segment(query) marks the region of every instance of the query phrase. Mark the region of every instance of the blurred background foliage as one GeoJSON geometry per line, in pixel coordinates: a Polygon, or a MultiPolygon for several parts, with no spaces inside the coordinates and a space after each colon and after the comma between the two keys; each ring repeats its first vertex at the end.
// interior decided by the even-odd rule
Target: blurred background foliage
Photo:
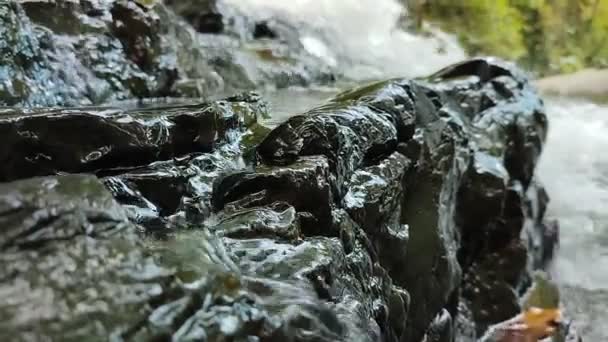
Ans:
{"type": "Polygon", "coordinates": [[[437,24],[442,30],[457,34],[461,42],[471,55],[494,55],[518,61],[522,65],[540,76],[572,72],[589,67],[608,68],[608,0],[406,0],[411,13],[417,20],[416,30],[423,30],[422,21],[437,24]]]}

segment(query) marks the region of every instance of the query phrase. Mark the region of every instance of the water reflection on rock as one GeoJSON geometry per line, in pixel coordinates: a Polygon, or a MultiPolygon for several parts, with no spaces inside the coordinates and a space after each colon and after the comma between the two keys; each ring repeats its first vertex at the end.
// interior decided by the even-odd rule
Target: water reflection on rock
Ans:
{"type": "Polygon", "coordinates": [[[491,325],[520,313],[519,296],[530,284],[530,270],[543,266],[557,242],[543,218],[547,197],[533,172],[548,128],[542,103],[523,74],[511,65],[495,59],[475,59],[447,68],[427,78],[390,80],[343,92],[327,103],[290,119],[249,141],[253,146],[242,144],[266,108],[259,98],[251,94],[195,105],[124,111],[117,109],[38,110],[30,112],[6,111],[0,117],[0,129],[9,142],[1,147],[0,213],[3,273],[0,294],[4,303],[2,329],[14,340],[56,338],[92,339],[110,336],[118,340],[353,341],[447,341],[456,335],[460,341],[474,341],[491,325]]]}

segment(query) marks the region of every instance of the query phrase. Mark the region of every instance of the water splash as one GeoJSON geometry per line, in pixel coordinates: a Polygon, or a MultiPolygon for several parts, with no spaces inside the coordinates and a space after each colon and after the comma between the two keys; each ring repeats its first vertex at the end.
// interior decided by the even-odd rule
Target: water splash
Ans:
{"type": "Polygon", "coordinates": [[[416,77],[432,73],[440,68],[464,59],[466,55],[455,38],[436,29],[429,28],[430,36],[425,37],[409,33],[399,28],[398,23],[405,11],[402,5],[396,0],[225,0],[226,2],[245,10],[248,14],[261,19],[276,15],[288,18],[292,22],[300,22],[312,27],[300,39],[300,43],[312,54],[323,59],[330,65],[337,66],[347,78],[354,80],[385,78],[395,76],[416,77]]]}
{"type": "Polygon", "coordinates": [[[550,121],[548,141],[538,171],[552,198],[548,215],[559,218],[561,225],[561,249],[557,256],[555,267],[555,273],[561,283],[571,285],[590,290],[604,289],[608,288],[608,274],[604,270],[608,269],[608,213],[606,209],[608,201],[608,156],[605,152],[608,148],[608,107],[589,102],[570,99],[549,99],[547,105],[550,121]]]}

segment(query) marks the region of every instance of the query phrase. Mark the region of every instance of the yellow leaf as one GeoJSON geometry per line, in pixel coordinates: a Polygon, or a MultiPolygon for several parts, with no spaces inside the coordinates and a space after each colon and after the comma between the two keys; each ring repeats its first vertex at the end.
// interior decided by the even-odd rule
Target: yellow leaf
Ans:
{"type": "Polygon", "coordinates": [[[532,336],[542,337],[551,336],[555,331],[561,320],[561,310],[557,308],[551,309],[543,309],[535,307],[532,307],[523,312],[523,320],[526,325],[526,329],[532,336]]]}

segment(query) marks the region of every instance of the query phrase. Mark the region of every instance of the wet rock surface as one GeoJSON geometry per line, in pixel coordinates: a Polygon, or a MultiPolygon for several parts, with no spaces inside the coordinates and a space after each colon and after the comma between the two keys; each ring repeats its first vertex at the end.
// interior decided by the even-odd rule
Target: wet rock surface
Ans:
{"type": "Polygon", "coordinates": [[[242,340],[254,335],[266,341],[338,341],[344,330],[343,323],[332,310],[318,299],[311,288],[255,277],[246,277],[233,265],[220,240],[204,231],[185,232],[162,242],[143,240],[121,207],[95,176],[72,175],[35,178],[0,185],[0,203],[2,228],[2,282],[0,286],[4,304],[1,310],[3,336],[8,341],[81,339],[90,340],[176,340],[227,339],[242,340]]]}
{"type": "Polygon", "coordinates": [[[6,109],[0,112],[0,132],[4,143],[0,155],[0,159],[4,165],[0,174],[0,181],[8,181],[20,178],[53,174],[59,172],[93,172],[104,169],[145,165],[158,160],[167,160],[196,152],[211,152],[216,144],[229,141],[232,131],[243,129],[246,116],[262,115],[263,105],[257,97],[231,97],[225,100],[198,105],[158,108],[147,110],[125,111],[113,108],[85,109],[72,108],[63,110],[43,111],[32,110],[25,113],[19,110],[6,109]]]}
{"type": "MultiPolygon", "coordinates": [[[[558,238],[555,225],[542,221],[548,198],[534,174],[547,127],[542,103],[523,74],[511,65],[495,59],[475,59],[447,68],[425,79],[385,81],[341,93],[326,104],[294,117],[249,142],[264,104],[252,94],[197,105],[139,110],[98,109],[3,111],[0,117],[0,131],[8,143],[0,149],[0,224],[2,275],[0,299],[7,304],[0,311],[9,340],[56,339],[60,336],[89,339],[111,336],[117,340],[350,341],[475,341],[488,327],[520,312],[519,296],[531,284],[530,271],[548,264],[558,238]]],[[[260,26],[258,35],[271,35],[260,26]]]]}
{"type": "MultiPolygon", "coordinates": [[[[96,0],[74,1],[65,0],[53,1],[5,1],[0,6],[0,105],[61,106],[94,105],[118,100],[168,97],[205,97],[233,89],[247,89],[264,85],[282,87],[315,83],[331,82],[334,78],[331,68],[310,54],[300,45],[289,44],[271,35],[273,25],[266,25],[267,29],[227,6],[211,1],[190,2],[174,1],[143,1],[123,0],[101,1],[96,0]]],[[[284,22],[279,28],[297,36],[297,31],[284,22]]]]}

